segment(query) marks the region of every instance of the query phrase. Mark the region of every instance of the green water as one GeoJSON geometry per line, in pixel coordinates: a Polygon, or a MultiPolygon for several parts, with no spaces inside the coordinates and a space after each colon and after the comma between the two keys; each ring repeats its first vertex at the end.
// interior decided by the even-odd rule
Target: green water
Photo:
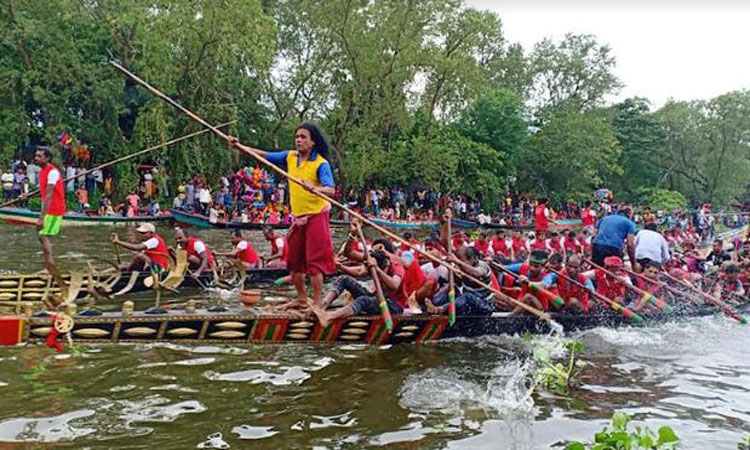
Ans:
{"type": "MultiPolygon", "coordinates": [[[[357,448],[383,446],[398,448],[536,449],[561,447],[566,440],[588,438],[604,424],[614,410],[623,409],[654,428],[664,424],[672,426],[682,439],[683,448],[733,448],[750,429],[750,370],[748,329],[719,316],[645,329],[596,329],[573,336],[586,344],[585,365],[579,387],[566,396],[527,392],[529,345],[516,337],[493,337],[445,342],[427,346],[406,345],[383,347],[288,345],[235,347],[221,346],[178,346],[169,344],[88,346],[73,354],[57,355],[41,345],[0,348],[0,449],[43,448],[144,448],[175,449],[204,448],[357,448]]],[[[90,255],[115,259],[108,240],[110,229],[68,228],[54,246],[60,265],[83,265],[90,255]]],[[[14,271],[33,271],[41,268],[41,254],[32,228],[0,226],[4,243],[1,268],[14,271]]],[[[214,248],[229,248],[227,233],[207,231],[198,233],[214,248]]],[[[250,237],[261,251],[267,251],[259,232],[250,237]]],[[[151,301],[146,294],[138,305],[151,301]]]]}

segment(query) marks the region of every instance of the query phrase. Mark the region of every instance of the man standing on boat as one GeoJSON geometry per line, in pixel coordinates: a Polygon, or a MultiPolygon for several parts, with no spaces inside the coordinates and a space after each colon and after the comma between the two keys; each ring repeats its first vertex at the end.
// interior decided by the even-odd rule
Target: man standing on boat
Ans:
{"type": "Polygon", "coordinates": [[[157,234],[155,226],[151,223],[141,222],[136,231],[142,239],[142,243],[134,244],[120,241],[117,234],[113,233],[111,239],[112,243],[131,251],[137,252],[130,264],[120,268],[124,270],[135,271],[146,270],[152,267],[155,272],[160,273],[168,271],[169,265],[168,248],[163,238],[157,234]]]}
{"type": "Polygon", "coordinates": [[[39,239],[42,246],[45,268],[54,276],[59,277],[59,271],[54,262],[49,236],[58,236],[66,209],[64,188],[60,171],[51,163],[53,151],[48,147],[39,146],[36,150],[35,159],[41,170],[39,174],[39,182],[42,204],[37,226],[39,230],[39,239]]]}
{"type": "Polygon", "coordinates": [[[636,224],[631,220],[632,214],[632,210],[629,206],[624,208],[617,214],[609,215],[604,217],[597,222],[592,247],[592,261],[598,265],[603,265],[606,257],[613,256],[623,259],[623,247],[626,246],[628,255],[632,266],[634,270],[638,270],[635,254],[635,242],[636,224]]]}
{"type": "Polygon", "coordinates": [[[295,150],[276,152],[257,151],[270,162],[288,171],[290,175],[303,181],[302,187],[294,182],[289,182],[289,193],[292,213],[294,219],[287,235],[288,257],[287,266],[291,274],[297,293],[296,305],[307,306],[308,298],[305,283],[305,274],[309,275],[313,294],[313,303],[318,306],[322,305],[323,287],[323,276],[336,273],[335,260],[329,225],[330,215],[330,203],[313,192],[317,192],[329,196],[335,195],[335,187],[332,168],[328,160],[329,145],[318,126],[311,123],[302,123],[295,131],[295,150]]]}
{"type": "Polygon", "coordinates": [[[548,231],[550,223],[556,223],[552,220],[554,212],[547,206],[547,198],[543,197],[538,200],[538,204],[534,210],[535,230],[536,233],[542,232],[546,233],[548,231]]]}
{"type": "Polygon", "coordinates": [[[188,237],[183,230],[178,228],[175,232],[175,240],[180,248],[184,249],[187,254],[187,261],[193,278],[198,278],[205,270],[212,271],[214,268],[214,257],[206,244],[202,241],[192,236],[188,237]]]}

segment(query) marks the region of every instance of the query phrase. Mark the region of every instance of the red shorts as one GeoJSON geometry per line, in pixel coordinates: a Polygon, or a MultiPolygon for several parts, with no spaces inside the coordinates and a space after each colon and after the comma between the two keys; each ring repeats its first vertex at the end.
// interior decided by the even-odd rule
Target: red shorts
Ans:
{"type": "Polygon", "coordinates": [[[324,274],[328,275],[336,273],[334,254],[329,225],[330,208],[318,214],[306,216],[301,220],[295,220],[287,235],[288,254],[287,267],[290,272],[306,273],[310,275],[324,274]]]}

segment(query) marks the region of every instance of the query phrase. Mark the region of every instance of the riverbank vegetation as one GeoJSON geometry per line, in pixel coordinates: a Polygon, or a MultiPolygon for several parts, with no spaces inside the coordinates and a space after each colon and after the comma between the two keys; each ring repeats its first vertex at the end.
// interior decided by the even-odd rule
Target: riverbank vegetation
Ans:
{"type": "MultiPolygon", "coordinates": [[[[0,160],[7,161],[31,143],[55,143],[57,134],[66,130],[91,147],[98,163],[195,130],[195,125],[122,77],[106,63],[110,55],[188,107],[217,124],[239,118],[232,132],[247,144],[263,148],[290,148],[295,126],[300,120],[318,120],[329,133],[338,182],[346,187],[393,186],[436,189],[473,195],[492,208],[508,187],[562,199],[589,196],[594,188],[609,186],[624,200],[649,201],[663,197],[725,204],[744,194],[749,181],[750,92],[731,92],[710,100],[671,101],[656,109],[642,98],[610,102],[623,86],[615,74],[613,50],[590,35],[569,35],[559,42],[544,40],[527,50],[503,37],[502,16],[466,7],[461,0],[392,1],[226,0],[213,2],[173,1],[7,0],[0,9],[4,32],[0,38],[0,160]]],[[[213,177],[240,163],[237,156],[213,137],[205,136],[182,143],[153,156],[153,162],[168,167],[174,180],[199,172],[213,177]]],[[[132,164],[117,167],[118,189],[125,190],[137,182],[132,164]]]]}

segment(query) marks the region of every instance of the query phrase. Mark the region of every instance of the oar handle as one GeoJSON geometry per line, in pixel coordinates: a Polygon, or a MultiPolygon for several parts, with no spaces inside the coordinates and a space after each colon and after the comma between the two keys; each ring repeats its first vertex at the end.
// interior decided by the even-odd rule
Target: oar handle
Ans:
{"type": "MultiPolygon", "coordinates": [[[[386,302],[377,272],[375,267],[370,267],[370,273],[374,284],[381,316],[385,324],[386,328],[389,332],[392,330],[393,324],[392,318],[386,302]]],[[[359,237],[362,244],[365,260],[365,264],[369,265],[370,254],[369,253],[363,231],[359,222],[354,223],[359,237]]]]}
{"type": "Polygon", "coordinates": [[[588,291],[595,298],[608,306],[615,311],[619,311],[625,317],[632,320],[636,323],[640,324],[644,323],[644,319],[635,312],[616,301],[609,299],[595,291],[588,288],[586,286],[554,269],[549,269],[560,277],[588,291]]]}
{"type": "MultiPolygon", "coordinates": [[[[527,279],[524,282],[528,285],[531,290],[533,294],[540,294],[546,297],[548,301],[552,301],[553,304],[558,307],[562,307],[564,304],[564,300],[558,295],[542,287],[538,284],[527,279]]],[[[493,261],[489,261],[491,265],[508,274],[512,276],[518,280],[520,280],[520,276],[512,271],[493,261]]]]}
{"type": "MultiPolygon", "coordinates": [[[[449,271],[449,286],[448,297],[449,303],[448,307],[449,325],[453,326],[456,320],[455,290],[455,280],[454,271],[449,271]]],[[[448,219],[446,223],[446,227],[448,238],[448,255],[453,255],[452,221],[452,208],[447,210],[451,212],[448,215],[448,219]]]]}
{"type": "MultiPolygon", "coordinates": [[[[624,283],[626,287],[641,295],[645,302],[652,305],[659,310],[663,310],[666,314],[672,311],[671,307],[661,299],[655,297],[654,295],[631,284],[624,283]]],[[[615,279],[619,278],[617,275],[590,260],[585,260],[590,264],[604,273],[615,279]]]]}
{"type": "Polygon", "coordinates": [[[664,274],[671,280],[694,291],[701,297],[708,300],[713,303],[727,315],[742,324],[747,324],[747,319],[736,312],[727,304],[721,300],[711,295],[706,293],[694,286],[693,286],[674,277],[665,271],[664,274]]]}

